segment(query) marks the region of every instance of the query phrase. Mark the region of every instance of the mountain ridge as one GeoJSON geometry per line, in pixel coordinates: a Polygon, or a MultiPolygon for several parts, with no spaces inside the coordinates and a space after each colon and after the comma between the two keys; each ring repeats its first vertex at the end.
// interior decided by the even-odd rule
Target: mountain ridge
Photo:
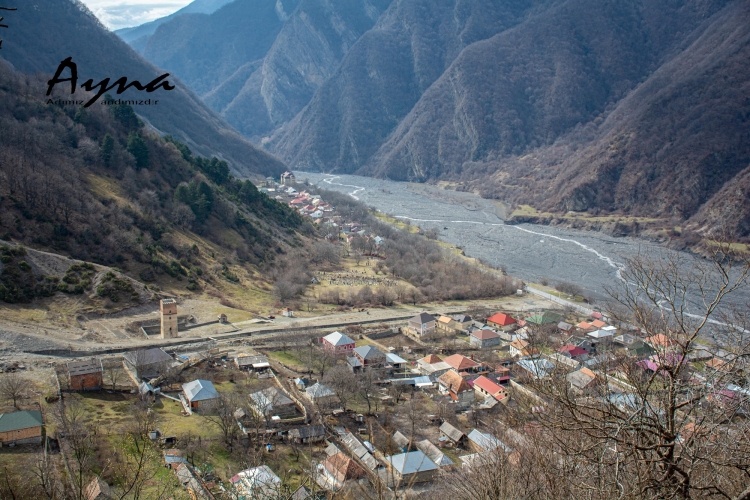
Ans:
{"type": "MultiPolygon", "coordinates": [[[[71,55],[78,68],[79,84],[90,78],[98,81],[104,78],[116,79],[126,75],[129,81],[136,80],[147,82],[164,72],[141,57],[118,37],[104,28],[85,6],[76,0],[39,0],[33,9],[28,9],[16,17],[13,30],[6,30],[1,57],[22,72],[52,74],[63,59],[71,55]]],[[[219,156],[229,162],[234,171],[240,175],[278,175],[286,168],[278,158],[253,146],[199,99],[180,79],[170,74],[169,81],[177,87],[170,92],[160,91],[149,96],[159,100],[158,105],[137,107],[138,113],[159,132],[173,135],[204,156],[219,156]]],[[[131,89],[119,96],[125,99],[143,99],[141,92],[131,89]]],[[[45,99],[43,94],[37,98],[45,99]]]]}

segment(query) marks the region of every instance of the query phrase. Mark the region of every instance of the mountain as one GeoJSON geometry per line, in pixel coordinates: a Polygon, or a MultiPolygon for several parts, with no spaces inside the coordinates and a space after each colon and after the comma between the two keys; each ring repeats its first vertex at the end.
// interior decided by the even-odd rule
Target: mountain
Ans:
{"type": "MultiPolygon", "coordinates": [[[[27,302],[57,294],[79,295],[132,305],[144,299],[143,288],[130,280],[144,281],[178,294],[222,290],[233,297],[247,294],[246,287],[263,288],[261,271],[273,269],[286,253],[301,245],[315,231],[297,212],[259,192],[252,183],[231,177],[227,162],[199,156],[174,138],[162,138],[150,132],[129,105],[95,106],[88,108],[28,99],[46,89],[46,77],[21,74],[0,60],[0,180],[0,255],[0,302],[27,302]],[[59,255],[46,261],[38,252],[26,258],[23,248],[4,246],[9,241],[59,255]],[[60,255],[103,266],[117,266],[117,274],[73,263],[60,255]]],[[[56,90],[54,100],[64,99],[67,94],[56,90]]],[[[75,100],[90,97],[78,91],[75,100]]]]}
{"type": "Polygon", "coordinates": [[[364,165],[435,80],[440,77],[462,50],[473,43],[515,26],[540,2],[525,0],[510,2],[493,2],[485,0],[394,0],[373,28],[362,36],[346,55],[336,73],[318,89],[308,105],[293,120],[274,135],[268,146],[297,168],[350,173],[364,165]]]}
{"type": "Polygon", "coordinates": [[[201,96],[230,77],[244,64],[262,59],[271,46],[284,23],[288,9],[294,9],[298,0],[254,0],[229,3],[212,14],[188,14],[179,16],[161,25],[149,39],[143,50],[144,57],[156,65],[174,73],[201,96]]]}
{"type": "MultiPolygon", "coordinates": [[[[251,57],[236,58],[237,33],[219,34],[211,47],[218,60],[187,61],[189,44],[174,50],[175,72],[195,72],[202,98],[247,137],[273,151],[294,168],[358,174],[408,181],[450,181],[458,187],[516,205],[530,205],[545,213],[583,212],[636,216],[668,225],[706,230],[715,226],[745,191],[750,154],[747,132],[749,66],[742,63],[747,51],[748,0],[461,0],[323,1],[301,0],[285,20],[280,18],[242,43],[256,48],[251,57]],[[196,67],[221,68],[221,79],[197,74],[196,67]]],[[[738,235],[750,235],[750,212],[742,208],[729,224],[738,235]]],[[[270,18],[271,7],[261,2],[245,4],[244,16],[270,18]]],[[[192,39],[194,44],[217,29],[205,27],[192,39]]],[[[160,27],[171,30],[177,38],[177,19],[160,27]]]]}
{"type": "MultiPolygon", "coordinates": [[[[164,72],[142,58],[113,33],[108,32],[80,2],[69,0],[39,0],[34,6],[14,16],[14,30],[5,29],[2,56],[17,69],[26,73],[53,74],[62,60],[71,56],[78,68],[79,84],[91,77],[97,82],[104,78],[116,79],[126,75],[129,81],[136,80],[146,83],[164,72]]],[[[173,75],[167,79],[177,87],[171,91],[160,90],[147,96],[160,99],[157,105],[137,107],[138,114],[159,132],[170,134],[186,143],[199,154],[206,156],[217,156],[229,162],[233,170],[240,175],[276,175],[284,171],[284,166],[277,158],[258,149],[244,139],[195,95],[189,88],[173,75]]],[[[145,94],[129,89],[121,98],[142,99],[145,94]]],[[[43,93],[38,96],[39,101],[45,98],[43,93]]]]}
{"type": "Polygon", "coordinates": [[[141,43],[145,43],[145,39],[152,35],[160,25],[180,15],[193,13],[204,14],[210,14],[219,9],[219,8],[234,0],[194,0],[194,1],[170,15],[155,20],[138,26],[116,30],[113,32],[119,36],[128,43],[132,43],[139,39],[144,38],[141,43]]]}
{"type": "Polygon", "coordinates": [[[556,211],[616,211],[640,216],[689,219],[726,184],[750,164],[749,133],[750,100],[745,92],[750,76],[746,63],[750,39],[744,21],[750,11],[748,2],[695,2],[687,5],[606,3],[566,2],[507,33],[502,33],[466,49],[439,81],[435,82],[362,172],[394,178],[420,180],[450,177],[473,180],[469,184],[485,195],[556,211]]]}
{"type": "Polygon", "coordinates": [[[176,74],[204,99],[206,103],[246,136],[259,142],[264,135],[293,118],[308,102],[314,93],[336,70],[343,57],[361,35],[372,27],[391,0],[255,0],[231,2],[209,15],[196,14],[175,16],[163,22],[149,38],[132,39],[123,37],[151,62],[176,74]]]}
{"type": "Polygon", "coordinates": [[[262,62],[250,63],[240,69],[220,86],[203,96],[207,104],[219,112],[243,134],[259,142],[265,134],[291,120],[309,101],[315,92],[337,69],[342,59],[363,33],[370,29],[392,0],[301,0],[297,8],[291,13],[262,62]]]}

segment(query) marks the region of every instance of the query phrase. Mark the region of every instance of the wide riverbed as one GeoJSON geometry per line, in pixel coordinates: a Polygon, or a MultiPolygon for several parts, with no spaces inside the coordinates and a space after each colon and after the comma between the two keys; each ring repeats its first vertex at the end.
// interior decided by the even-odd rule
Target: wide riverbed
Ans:
{"type": "Polygon", "coordinates": [[[605,288],[622,286],[618,274],[627,258],[635,256],[640,252],[654,253],[665,250],[661,247],[647,241],[631,238],[613,238],[600,233],[571,230],[531,224],[505,225],[503,221],[503,207],[496,203],[471,194],[443,190],[434,186],[387,181],[357,176],[297,172],[298,181],[307,180],[317,186],[349,194],[377,210],[410,221],[424,229],[437,228],[440,239],[462,247],[468,256],[480,258],[496,266],[505,266],[508,273],[529,282],[538,282],[545,277],[552,283],[563,281],[576,283],[598,298],[606,297],[605,288]]]}

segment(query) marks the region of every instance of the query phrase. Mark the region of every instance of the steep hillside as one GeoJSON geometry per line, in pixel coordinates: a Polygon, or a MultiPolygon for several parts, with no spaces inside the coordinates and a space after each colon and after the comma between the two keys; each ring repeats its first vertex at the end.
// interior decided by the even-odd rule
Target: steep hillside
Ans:
{"type": "Polygon", "coordinates": [[[174,73],[200,95],[210,91],[234,74],[237,69],[247,63],[262,59],[268,51],[282,27],[286,18],[300,0],[288,0],[284,2],[275,0],[255,0],[251,1],[236,1],[228,4],[211,14],[188,14],[179,16],[161,25],[149,39],[143,51],[144,56],[153,63],[174,73]]]}
{"type": "MultiPolygon", "coordinates": [[[[194,155],[185,145],[167,136],[166,140],[148,132],[129,105],[89,107],[49,104],[25,97],[43,92],[46,78],[21,75],[2,63],[0,67],[0,200],[0,239],[102,265],[115,266],[131,278],[148,283],[156,282],[176,293],[204,292],[243,296],[247,289],[264,286],[264,276],[291,248],[303,246],[304,238],[315,231],[292,209],[258,192],[252,183],[231,177],[227,163],[194,155]]],[[[101,268],[69,270],[24,262],[24,253],[3,249],[0,301],[23,302],[57,293],[76,294],[95,292],[114,301],[143,299],[129,284],[97,273],[101,268]]]]}
{"type": "MultiPolygon", "coordinates": [[[[662,2],[569,0],[542,11],[515,28],[468,47],[441,78],[433,85],[371,161],[366,171],[399,179],[423,180],[461,171],[464,163],[517,154],[522,155],[527,149],[550,144],[577,125],[587,123],[604,111],[607,105],[618,101],[658,65],[676,42],[677,29],[663,29],[664,25],[692,31],[704,18],[705,12],[662,2]]],[[[725,1],[715,1],[710,6],[715,12],[725,1]]]]}
{"type": "MultiPolygon", "coordinates": [[[[26,73],[53,74],[62,60],[71,56],[78,67],[79,85],[91,77],[96,82],[104,78],[116,79],[126,75],[130,81],[137,80],[145,83],[164,73],[143,59],[118,37],[101,26],[94,16],[79,2],[71,0],[39,0],[34,3],[33,8],[20,9],[14,17],[14,30],[5,29],[2,57],[12,63],[16,69],[26,73]]],[[[159,91],[149,96],[160,99],[158,105],[138,106],[137,112],[155,128],[176,137],[204,156],[218,156],[229,162],[234,171],[243,175],[276,175],[284,170],[284,165],[276,158],[256,148],[236,133],[228,124],[201,102],[185,84],[170,75],[169,80],[177,86],[173,91],[159,91]]],[[[121,96],[133,99],[144,94],[129,90],[121,96]]],[[[41,101],[46,96],[43,90],[34,97],[41,101]]]]}
{"type": "MultiPolygon", "coordinates": [[[[743,181],[734,177],[750,164],[748,87],[750,79],[747,64],[750,36],[746,28],[749,2],[691,2],[681,5],[664,2],[596,2],[578,0],[561,3],[529,19],[518,27],[468,47],[424,96],[360,173],[405,180],[462,179],[484,195],[549,211],[615,212],[678,221],[690,218],[724,186],[724,190],[743,189],[743,181]]],[[[723,195],[693,219],[693,227],[711,227],[726,202],[723,195]]],[[[729,225],[741,236],[747,235],[749,213],[743,209],[739,219],[729,225]]]]}
{"type": "Polygon", "coordinates": [[[211,14],[218,9],[233,0],[194,0],[194,1],[170,15],[141,25],[132,27],[115,30],[115,33],[125,41],[131,43],[139,39],[143,38],[144,45],[147,38],[154,33],[160,25],[180,15],[193,13],[204,14],[211,14]]]}
{"type": "Polygon", "coordinates": [[[511,27],[520,22],[531,8],[541,1],[491,2],[483,0],[395,0],[380,18],[374,28],[363,35],[344,58],[338,71],[317,91],[307,107],[277,134],[269,144],[270,148],[295,167],[351,173],[363,165],[410,110],[429,86],[438,78],[465,47],[511,27]]]}
{"type": "Polygon", "coordinates": [[[335,72],[344,56],[361,35],[372,27],[391,0],[302,0],[298,6],[290,15],[261,63],[247,63],[215,89],[203,96],[207,104],[220,113],[243,134],[260,142],[263,135],[292,119],[309,101],[315,91],[335,72]]]}

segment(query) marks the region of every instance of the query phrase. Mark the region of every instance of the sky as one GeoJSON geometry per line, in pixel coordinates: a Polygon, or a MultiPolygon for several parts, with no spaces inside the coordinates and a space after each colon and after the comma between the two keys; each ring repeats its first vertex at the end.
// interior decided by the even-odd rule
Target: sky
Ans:
{"type": "Polygon", "coordinates": [[[139,25],[170,14],[189,4],[193,0],[81,0],[98,18],[106,26],[112,30],[139,25]]]}

